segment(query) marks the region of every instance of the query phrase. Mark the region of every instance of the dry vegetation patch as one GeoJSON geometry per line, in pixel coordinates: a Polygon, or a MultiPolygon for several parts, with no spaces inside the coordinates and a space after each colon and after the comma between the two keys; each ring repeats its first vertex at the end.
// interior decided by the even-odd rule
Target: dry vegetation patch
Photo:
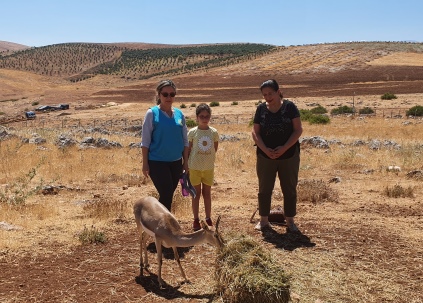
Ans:
{"type": "MultiPolygon", "coordinates": [[[[289,278],[291,302],[422,302],[421,286],[423,267],[421,236],[423,225],[422,143],[423,123],[418,119],[408,119],[402,114],[405,108],[422,104],[420,67],[369,66],[361,61],[356,43],[350,49],[338,49],[334,46],[318,47],[293,47],[254,61],[204,73],[176,77],[180,95],[176,105],[220,101],[220,106],[214,107],[212,124],[225,139],[220,142],[216,163],[215,183],[212,189],[213,216],[223,215],[220,227],[227,240],[235,233],[243,234],[265,250],[260,253],[263,257],[271,256],[289,278]],[[328,148],[302,146],[297,222],[302,234],[295,236],[287,233],[284,226],[274,225],[270,232],[258,233],[249,219],[257,206],[257,181],[255,173],[255,148],[251,139],[250,122],[257,102],[262,99],[257,86],[268,77],[279,79],[286,89],[284,93],[303,109],[319,104],[329,109],[343,105],[352,105],[353,95],[356,107],[370,106],[377,109],[374,117],[343,116],[333,117],[328,125],[304,125],[303,137],[319,136],[328,142],[328,148]],[[394,87],[398,98],[394,101],[381,100],[380,96],[394,87]],[[287,73],[262,71],[269,64],[286,67],[287,73]],[[399,188],[413,194],[387,195],[385,188],[397,193],[399,188]],[[347,71],[324,73],[327,68],[347,71]],[[374,139],[380,143],[379,148],[371,148],[374,139]],[[402,170],[390,171],[388,166],[398,166],[402,170]],[[301,68],[301,55],[308,64],[301,68]]],[[[183,265],[191,284],[181,284],[179,271],[171,251],[165,251],[163,278],[170,286],[162,291],[156,282],[156,248],[150,243],[148,250],[152,275],[139,278],[139,246],[131,205],[142,196],[155,195],[154,184],[142,177],[140,149],[128,146],[141,140],[123,127],[139,125],[154,96],[155,79],[138,81],[99,76],[79,83],[64,83],[61,79],[0,70],[6,81],[0,84],[0,100],[18,100],[0,102],[2,117],[20,113],[36,101],[52,104],[70,101],[71,107],[68,117],[52,113],[40,114],[37,120],[25,123],[13,123],[0,128],[15,135],[0,141],[0,273],[0,291],[3,302],[145,302],[221,302],[222,298],[216,290],[213,273],[219,261],[213,248],[201,246],[180,250],[183,265]],[[86,136],[120,142],[123,148],[112,148],[68,146],[60,148],[54,143],[62,133],[79,142],[86,136]],[[36,133],[47,141],[40,144],[23,143],[36,133]],[[93,127],[108,133],[88,132],[93,127]],[[41,190],[47,185],[55,189],[50,192],[41,190]],[[106,107],[107,102],[116,102],[118,106],[106,107]]],[[[173,210],[185,231],[192,229],[191,199],[183,198],[178,188],[173,210]]],[[[394,51],[392,44],[389,51],[369,51],[365,58],[371,62],[394,51]]],[[[273,206],[284,204],[277,181],[273,197],[273,206]]],[[[182,111],[190,118],[194,118],[194,109],[189,106],[182,111]]]]}

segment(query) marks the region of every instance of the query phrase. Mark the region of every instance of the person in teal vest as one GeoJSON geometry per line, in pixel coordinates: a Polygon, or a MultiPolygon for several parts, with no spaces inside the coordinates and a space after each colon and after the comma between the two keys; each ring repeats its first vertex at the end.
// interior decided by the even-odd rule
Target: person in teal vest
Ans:
{"type": "Polygon", "coordinates": [[[147,110],[142,127],[142,139],[141,143],[142,151],[142,170],[145,177],[151,179],[159,195],[159,200],[170,212],[174,193],[177,186],[181,175],[183,171],[188,172],[188,149],[189,145],[187,135],[187,128],[184,114],[178,109],[172,106],[176,95],[176,86],[172,80],[161,80],[156,89],[156,101],[157,105],[147,110]]]}

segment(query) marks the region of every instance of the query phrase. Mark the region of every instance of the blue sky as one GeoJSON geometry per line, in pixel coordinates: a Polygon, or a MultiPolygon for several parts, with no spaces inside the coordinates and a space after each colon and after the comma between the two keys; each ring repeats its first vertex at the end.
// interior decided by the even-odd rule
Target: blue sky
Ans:
{"type": "Polygon", "coordinates": [[[130,42],[177,44],[221,43],[239,42],[262,43],[277,45],[297,45],[330,42],[361,41],[408,41],[423,42],[423,0],[290,0],[253,1],[249,0],[185,0],[174,1],[166,0],[70,0],[15,0],[0,2],[0,40],[32,46],[39,46],[70,42],[93,42],[97,43],[130,42]]]}

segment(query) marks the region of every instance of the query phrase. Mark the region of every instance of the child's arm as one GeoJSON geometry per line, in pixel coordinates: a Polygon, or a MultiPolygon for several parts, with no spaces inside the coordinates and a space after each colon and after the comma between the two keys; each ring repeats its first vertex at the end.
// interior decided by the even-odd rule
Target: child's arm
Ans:
{"type": "Polygon", "coordinates": [[[193,141],[189,141],[188,154],[188,158],[190,156],[192,149],[193,145],[193,141]]]}

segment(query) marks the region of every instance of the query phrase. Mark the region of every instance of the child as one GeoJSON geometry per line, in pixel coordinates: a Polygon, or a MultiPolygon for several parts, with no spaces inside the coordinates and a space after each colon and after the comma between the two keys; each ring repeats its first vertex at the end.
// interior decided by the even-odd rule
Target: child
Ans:
{"type": "Polygon", "coordinates": [[[208,125],[211,117],[211,109],[207,104],[201,103],[196,109],[196,115],[198,126],[190,129],[188,133],[189,149],[189,158],[188,163],[190,180],[196,191],[197,195],[192,198],[192,209],[194,218],[193,227],[194,231],[201,229],[199,218],[199,201],[202,195],[203,196],[205,209],[206,221],[209,226],[212,226],[211,213],[211,186],[213,185],[214,177],[214,169],[215,155],[218,148],[219,135],[216,129],[208,125]]]}

